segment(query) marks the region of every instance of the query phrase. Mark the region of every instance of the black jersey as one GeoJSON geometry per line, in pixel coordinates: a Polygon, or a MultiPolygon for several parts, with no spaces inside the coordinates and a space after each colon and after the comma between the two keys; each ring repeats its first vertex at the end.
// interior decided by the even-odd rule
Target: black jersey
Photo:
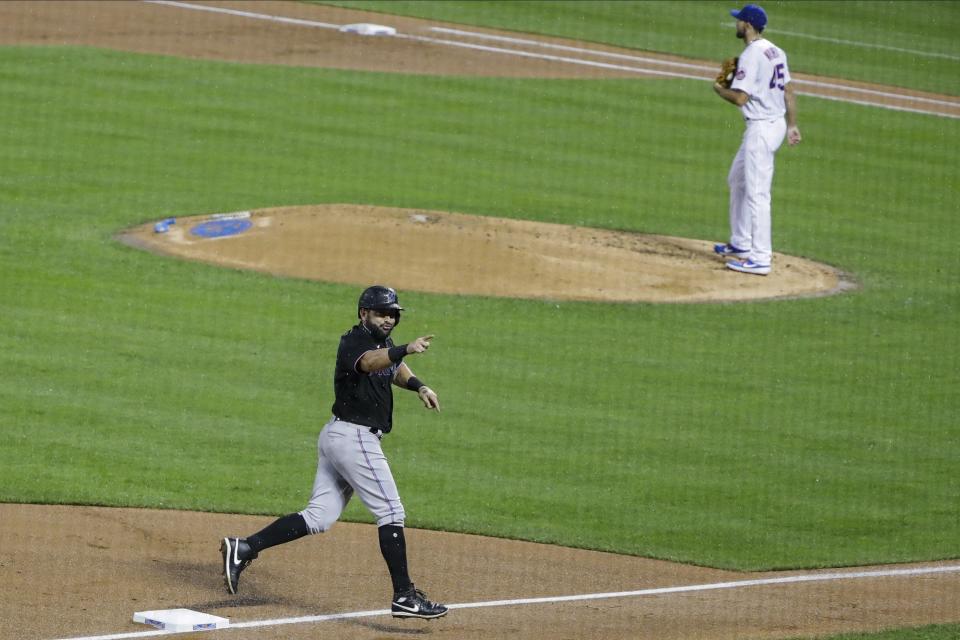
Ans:
{"type": "Polygon", "coordinates": [[[334,375],[335,400],[332,411],[338,419],[378,429],[385,433],[391,431],[393,400],[391,382],[399,364],[392,364],[383,370],[367,373],[361,372],[358,367],[359,361],[363,354],[369,351],[395,345],[389,337],[380,344],[362,324],[357,324],[342,336],[339,344],[334,375]]]}

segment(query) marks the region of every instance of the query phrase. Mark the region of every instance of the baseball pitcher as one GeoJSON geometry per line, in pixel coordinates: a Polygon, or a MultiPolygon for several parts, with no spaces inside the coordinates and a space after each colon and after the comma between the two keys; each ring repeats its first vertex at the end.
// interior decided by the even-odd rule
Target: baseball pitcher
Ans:
{"type": "Polygon", "coordinates": [[[715,245],[714,250],[718,255],[740,258],[727,263],[727,267],[738,272],[768,276],[772,268],[771,191],[774,169],[774,156],[786,136],[791,146],[801,142],[801,135],[796,122],[797,112],[786,53],[761,35],[767,22],[767,15],[761,7],[751,4],[730,12],[736,20],[736,35],[746,43],[740,56],[725,63],[713,86],[718,96],[740,108],[745,124],[743,139],[728,173],[730,234],[729,242],[715,245]]]}

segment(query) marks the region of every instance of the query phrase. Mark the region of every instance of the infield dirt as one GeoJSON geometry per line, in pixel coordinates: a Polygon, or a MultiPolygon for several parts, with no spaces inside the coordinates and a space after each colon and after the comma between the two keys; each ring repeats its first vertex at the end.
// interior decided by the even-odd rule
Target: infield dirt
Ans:
{"type": "MultiPolygon", "coordinates": [[[[239,595],[227,595],[221,577],[220,538],[259,530],[273,518],[185,512],[87,507],[0,504],[0,638],[41,640],[144,631],[149,628],[131,621],[134,611],[186,608],[229,618],[233,623],[388,609],[391,592],[374,525],[339,523],[329,532],[268,550],[242,575],[239,595]]],[[[439,621],[397,621],[385,615],[335,621],[257,627],[216,632],[209,636],[245,640],[331,637],[361,640],[413,636],[454,640],[507,637],[529,639],[654,639],[659,640],[780,638],[951,621],[956,623],[960,572],[937,575],[846,580],[553,603],[456,609],[439,621]]],[[[818,572],[738,573],[641,558],[515,541],[413,529],[407,534],[412,577],[433,598],[452,604],[618,592],[716,583],[818,572]]]]}
{"type": "Polygon", "coordinates": [[[725,268],[723,259],[713,253],[712,243],[705,241],[456,213],[341,204],[282,207],[249,212],[250,228],[236,235],[208,238],[190,231],[216,218],[204,215],[181,219],[162,233],[155,233],[153,222],[122,233],[121,238],[129,244],[177,257],[281,275],[364,286],[369,282],[386,282],[399,289],[451,294],[558,300],[617,302],[723,302],[833,294],[855,286],[838,271],[816,262],[781,254],[775,256],[776,271],[767,278],[740,274],[725,268]],[[362,253],[370,237],[391,238],[410,258],[400,267],[389,261],[367,265],[359,282],[354,257],[362,253]]]}

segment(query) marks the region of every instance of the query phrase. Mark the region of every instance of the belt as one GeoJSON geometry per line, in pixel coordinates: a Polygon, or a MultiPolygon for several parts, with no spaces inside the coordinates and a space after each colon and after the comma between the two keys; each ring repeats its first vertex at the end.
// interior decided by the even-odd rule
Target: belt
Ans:
{"type": "Polygon", "coordinates": [[[335,421],[341,421],[355,426],[358,428],[363,428],[368,430],[371,434],[375,436],[379,439],[382,439],[383,435],[384,435],[380,428],[372,427],[367,427],[364,425],[358,425],[342,419],[337,416],[333,416],[335,421]]]}

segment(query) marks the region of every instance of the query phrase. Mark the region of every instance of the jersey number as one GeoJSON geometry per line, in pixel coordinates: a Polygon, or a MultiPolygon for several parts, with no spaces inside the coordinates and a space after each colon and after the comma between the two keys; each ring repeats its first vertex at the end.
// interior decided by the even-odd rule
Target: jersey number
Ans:
{"type": "Polygon", "coordinates": [[[769,85],[770,89],[777,88],[783,91],[784,87],[784,73],[783,75],[784,64],[780,63],[775,66],[769,85]]]}

